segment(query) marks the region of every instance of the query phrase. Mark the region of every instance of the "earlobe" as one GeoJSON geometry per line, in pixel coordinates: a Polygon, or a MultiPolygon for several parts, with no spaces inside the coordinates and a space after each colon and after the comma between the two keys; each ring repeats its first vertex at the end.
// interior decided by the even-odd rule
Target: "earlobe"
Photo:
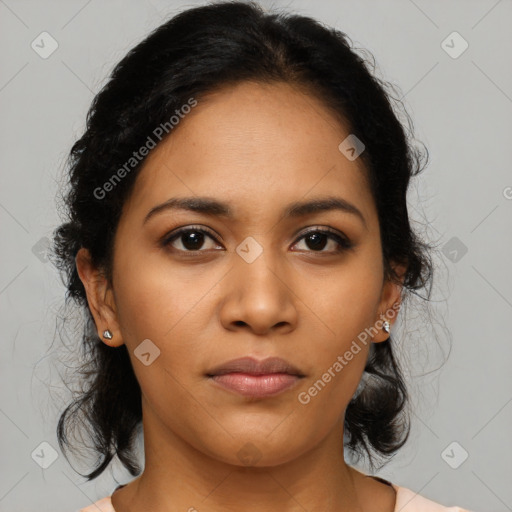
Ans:
{"type": "Polygon", "coordinates": [[[379,308],[379,318],[374,325],[377,332],[372,341],[376,343],[386,341],[390,336],[391,327],[395,321],[401,306],[401,298],[406,267],[402,265],[395,266],[395,270],[400,279],[400,283],[389,281],[385,283],[383,288],[379,308]]]}
{"type": "Polygon", "coordinates": [[[78,252],[75,258],[75,262],[78,274],[84,286],[86,292],[88,304],[95,323],[98,335],[107,345],[115,347],[119,346],[123,344],[122,338],[118,324],[112,292],[107,279],[102,271],[94,266],[91,261],[90,253],[87,249],[82,247],[78,252]]]}

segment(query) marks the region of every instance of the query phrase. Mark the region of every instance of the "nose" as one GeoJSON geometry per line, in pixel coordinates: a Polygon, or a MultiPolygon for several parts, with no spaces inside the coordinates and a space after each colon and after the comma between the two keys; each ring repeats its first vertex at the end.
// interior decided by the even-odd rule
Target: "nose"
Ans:
{"type": "Polygon", "coordinates": [[[284,334],[296,328],[298,317],[297,304],[298,298],[293,290],[292,273],[291,269],[286,270],[285,264],[276,264],[266,257],[265,251],[252,263],[245,262],[242,258],[235,256],[234,266],[225,279],[225,296],[220,309],[220,320],[225,329],[232,331],[244,329],[258,335],[266,335],[276,333],[284,334]]]}

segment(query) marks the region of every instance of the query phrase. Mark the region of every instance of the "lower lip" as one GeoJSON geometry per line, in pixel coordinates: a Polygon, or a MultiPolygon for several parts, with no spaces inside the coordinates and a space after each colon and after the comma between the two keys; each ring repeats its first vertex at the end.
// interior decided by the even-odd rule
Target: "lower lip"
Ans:
{"type": "Polygon", "coordinates": [[[242,373],[228,373],[230,374],[219,375],[211,377],[213,381],[225,388],[246,396],[257,397],[266,397],[278,394],[293,386],[300,378],[300,376],[281,373],[277,373],[261,375],[254,375],[242,373]]]}

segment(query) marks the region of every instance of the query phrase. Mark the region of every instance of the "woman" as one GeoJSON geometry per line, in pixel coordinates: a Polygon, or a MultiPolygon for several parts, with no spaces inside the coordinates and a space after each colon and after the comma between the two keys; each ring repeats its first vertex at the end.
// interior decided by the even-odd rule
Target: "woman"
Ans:
{"type": "Polygon", "coordinates": [[[427,244],[420,241],[410,227],[405,198],[410,178],[420,171],[420,154],[413,150],[382,86],[350,48],[346,36],[303,16],[267,14],[255,4],[234,2],[188,9],[157,29],[121,61],[91,107],[85,133],[71,151],[69,218],[55,233],[57,264],[66,272],[69,294],[85,311],[87,321],[83,341],[89,359],[83,370],[87,387],[59,418],[58,435],[61,448],[71,445],[65,431],[75,418],[83,417],[100,459],[89,480],[101,475],[116,454],[135,479],[84,510],[127,512],[183,510],[231,511],[461,511],[458,507],[446,508],[391,482],[361,473],[345,462],[344,451],[353,456],[367,455],[372,468],[376,458],[387,459],[403,445],[408,437],[407,392],[394,354],[390,331],[403,300],[413,291],[429,286],[433,272],[427,244]],[[134,459],[133,441],[142,421],[145,461],[143,473],[134,459]]]}

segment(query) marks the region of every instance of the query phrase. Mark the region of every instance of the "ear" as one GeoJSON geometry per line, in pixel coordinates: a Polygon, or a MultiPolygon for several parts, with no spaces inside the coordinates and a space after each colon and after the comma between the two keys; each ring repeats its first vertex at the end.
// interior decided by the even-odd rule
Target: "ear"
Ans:
{"type": "Polygon", "coordinates": [[[77,271],[86,291],[87,298],[90,310],[94,319],[99,338],[106,344],[113,347],[117,347],[123,344],[122,337],[118,322],[113,291],[102,271],[93,266],[89,251],[82,247],[78,252],[75,260],[77,271]],[[110,340],[104,338],[103,333],[106,329],[110,330],[113,336],[110,340]]]}
{"type": "Polygon", "coordinates": [[[374,327],[378,332],[371,340],[376,343],[386,341],[390,335],[383,328],[384,321],[387,320],[391,327],[396,320],[401,304],[401,298],[405,273],[407,269],[405,265],[392,265],[399,278],[400,282],[398,283],[386,280],[383,285],[381,297],[378,308],[377,316],[375,319],[374,327]]]}

